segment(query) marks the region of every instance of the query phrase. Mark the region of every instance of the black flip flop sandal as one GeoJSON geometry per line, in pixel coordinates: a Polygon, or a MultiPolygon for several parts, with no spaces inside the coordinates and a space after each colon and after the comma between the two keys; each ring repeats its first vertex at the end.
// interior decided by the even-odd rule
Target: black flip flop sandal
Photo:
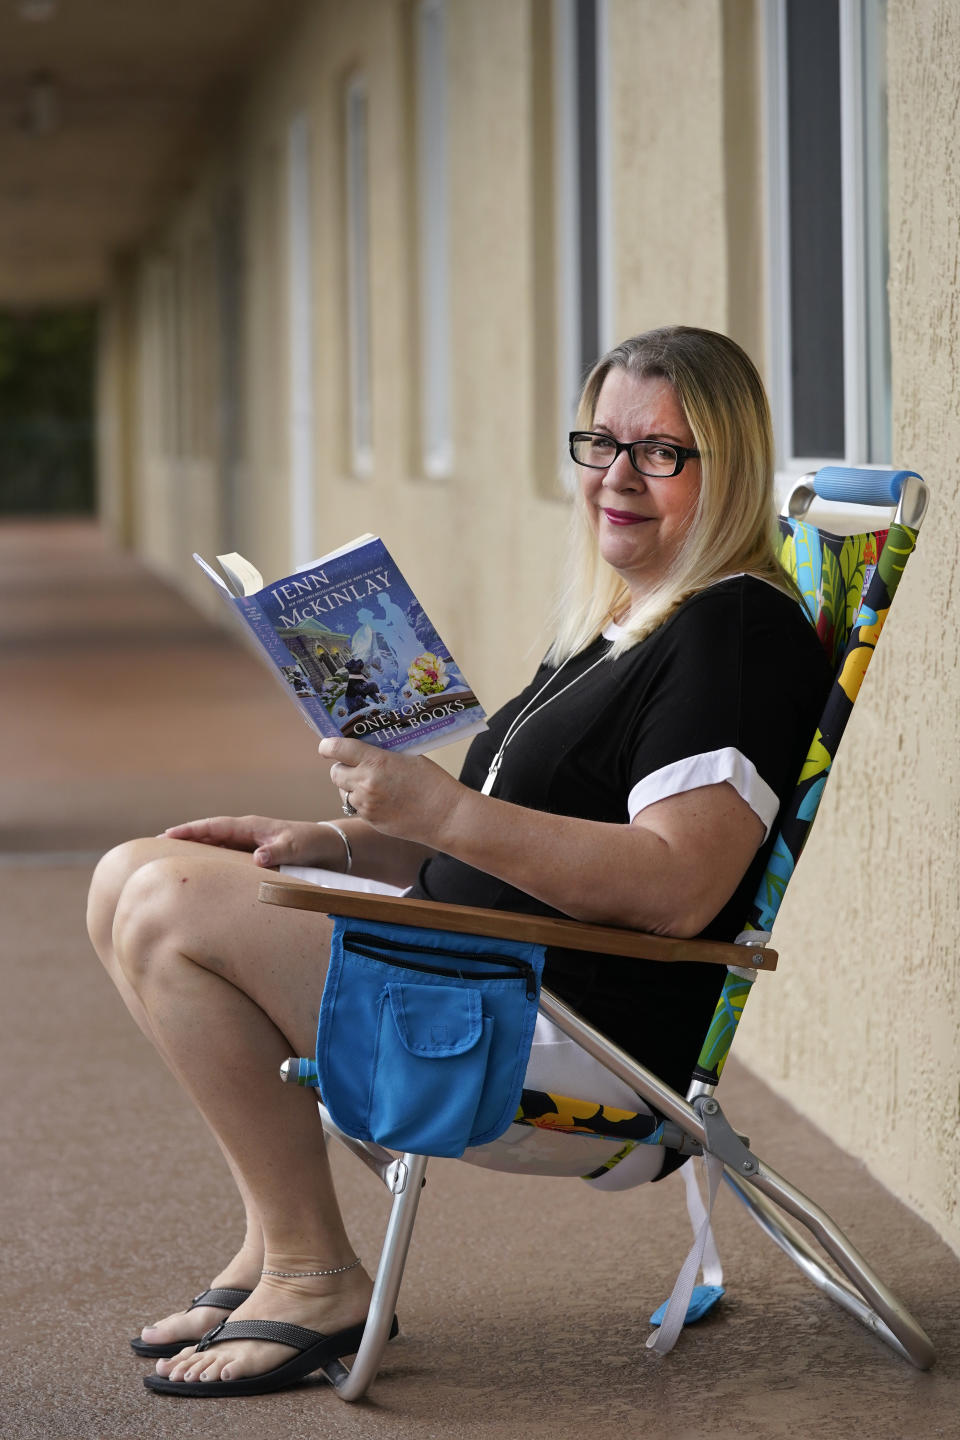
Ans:
{"type": "MultiPolygon", "coordinates": [[[[255,1339],[273,1341],[294,1347],[299,1353],[283,1364],[262,1374],[234,1380],[194,1381],[175,1381],[155,1374],[144,1376],[144,1385],[153,1392],[188,1397],[218,1398],[269,1393],[288,1388],[334,1360],[355,1353],[359,1348],[365,1326],[364,1322],[328,1335],[287,1323],[251,1320],[235,1322],[226,1321],[206,1334],[196,1347],[201,1352],[225,1341],[240,1339],[255,1339]]],[[[391,1340],[398,1332],[398,1321],[394,1315],[390,1336],[391,1340]]]]}
{"type": "MultiPolygon", "coordinates": [[[[253,1293],[248,1289],[224,1287],[219,1287],[205,1290],[195,1297],[187,1308],[187,1312],[202,1306],[211,1306],[231,1312],[237,1308],[253,1293]]],[[[156,1359],[175,1357],[182,1349],[197,1344],[196,1336],[159,1344],[146,1342],[138,1336],[130,1341],[131,1347],[138,1356],[156,1359]]]]}

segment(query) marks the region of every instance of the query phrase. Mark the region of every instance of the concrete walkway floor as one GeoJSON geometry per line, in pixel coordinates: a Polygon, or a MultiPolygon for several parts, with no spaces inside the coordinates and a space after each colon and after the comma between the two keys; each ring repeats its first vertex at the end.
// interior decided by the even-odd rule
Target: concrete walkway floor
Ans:
{"type": "MultiPolygon", "coordinates": [[[[82,926],[84,893],[96,855],[116,840],[191,816],[226,811],[319,816],[329,801],[311,736],[252,658],[126,557],[111,553],[87,524],[10,522],[0,526],[0,908],[2,919],[3,1316],[1,1440],[174,1440],[305,1440],[323,1436],[368,1440],[561,1440],[828,1437],[910,1440],[960,1435],[960,1262],[924,1224],[743,1069],[731,1065],[722,1090],[727,1110],[768,1162],[802,1185],[838,1220],[929,1331],[940,1353],[935,1370],[918,1374],[812,1288],[724,1192],[716,1226],[730,1287],[721,1307],[661,1362],[644,1351],[649,1311],[668,1293],[688,1238],[679,1180],[608,1198],[573,1182],[507,1178],[433,1161],[399,1307],[403,1330],[367,1403],[345,1407],[321,1384],[250,1400],[179,1401],[147,1394],[127,1337],[203,1287],[234,1246],[239,1215],[221,1159],[171,1079],[129,1021],[91,954],[82,926]]],[[[343,1153],[334,1161],[356,1245],[367,1260],[375,1254],[386,1210],[380,1184],[343,1153]]]]}

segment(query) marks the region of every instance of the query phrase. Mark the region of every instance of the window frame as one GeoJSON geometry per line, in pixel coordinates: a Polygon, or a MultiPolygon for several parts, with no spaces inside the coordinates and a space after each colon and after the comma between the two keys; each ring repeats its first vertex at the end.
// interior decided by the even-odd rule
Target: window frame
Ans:
{"type": "Polygon", "coordinates": [[[307,564],[315,557],[314,480],[315,476],[314,401],[313,268],[311,157],[309,116],[300,111],[289,122],[287,140],[288,257],[288,361],[289,365],[288,410],[290,472],[289,503],[289,544],[293,565],[307,564]]]}
{"type": "Polygon", "coordinates": [[[840,126],[843,324],[844,456],[831,458],[796,454],[793,447],[791,317],[791,239],[789,197],[786,0],[765,0],[764,71],[765,78],[767,241],[767,351],[769,359],[769,389],[776,442],[778,495],[784,495],[796,478],[825,464],[890,464],[890,382],[889,307],[886,294],[888,255],[883,117],[882,48],[878,42],[885,24],[886,0],[838,0],[840,67],[840,126]]]}
{"type": "Polygon", "coordinates": [[[374,465],[373,429],[371,307],[371,241],[369,175],[370,106],[368,81],[364,71],[355,70],[346,77],[343,89],[344,144],[343,148],[345,196],[343,234],[345,252],[348,403],[347,459],[349,471],[356,479],[372,477],[374,465]]]}
{"type": "MultiPolygon", "coordinates": [[[[613,301],[615,269],[613,216],[611,92],[608,0],[591,0],[594,17],[593,55],[594,75],[583,76],[576,29],[583,16],[583,0],[553,0],[552,19],[553,53],[553,165],[556,333],[557,337],[556,400],[560,431],[565,435],[574,423],[576,404],[588,367],[613,344],[613,301]],[[584,150],[580,100],[586,86],[593,90],[592,155],[595,176],[596,330],[596,355],[585,355],[583,341],[585,331],[582,232],[584,181],[590,169],[584,150]]],[[[573,484],[565,439],[561,442],[559,461],[566,491],[573,484]]]]}
{"type": "Polygon", "coordinates": [[[450,278],[450,225],[448,71],[446,60],[446,0],[417,0],[414,16],[414,37],[416,189],[417,310],[419,371],[418,420],[418,467],[427,480],[446,480],[452,475],[454,464],[452,385],[452,320],[450,278]]]}

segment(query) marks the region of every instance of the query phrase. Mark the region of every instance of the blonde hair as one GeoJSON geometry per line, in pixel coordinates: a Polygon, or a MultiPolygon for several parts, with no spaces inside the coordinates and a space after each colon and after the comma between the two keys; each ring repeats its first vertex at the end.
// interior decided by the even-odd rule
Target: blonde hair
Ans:
{"type": "Polygon", "coordinates": [[[668,575],[632,608],[627,585],[598,553],[595,516],[579,491],[573,508],[566,580],[558,599],[554,636],[547,658],[556,665],[591,644],[614,617],[623,620],[624,629],[611,648],[611,657],[624,653],[654,631],[685,599],[725,576],[746,571],[792,594],[775,554],[774,455],[769,408],[762,382],[751,360],[737,344],[719,333],[693,327],[673,326],[652,330],[623,342],[601,358],[585,380],[575,428],[591,429],[600,391],[608,373],[616,367],[639,379],[659,377],[671,383],[700,453],[701,485],[692,519],[668,575]]]}

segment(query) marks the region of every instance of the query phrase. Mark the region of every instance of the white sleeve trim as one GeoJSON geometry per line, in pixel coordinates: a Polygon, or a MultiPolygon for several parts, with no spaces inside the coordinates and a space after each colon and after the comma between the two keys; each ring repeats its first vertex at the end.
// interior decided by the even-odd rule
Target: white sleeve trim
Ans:
{"type": "Polygon", "coordinates": [[[627,802],[630,822],[646,807],[662,799],[701,787],[728,781],[765,825],[765,840],[768,836],[779,809],[779,800],[775,792],[762,778],[751,761],[733,746],[688,757],[664,766],[645,777],[631,789],[627,802]]]}

